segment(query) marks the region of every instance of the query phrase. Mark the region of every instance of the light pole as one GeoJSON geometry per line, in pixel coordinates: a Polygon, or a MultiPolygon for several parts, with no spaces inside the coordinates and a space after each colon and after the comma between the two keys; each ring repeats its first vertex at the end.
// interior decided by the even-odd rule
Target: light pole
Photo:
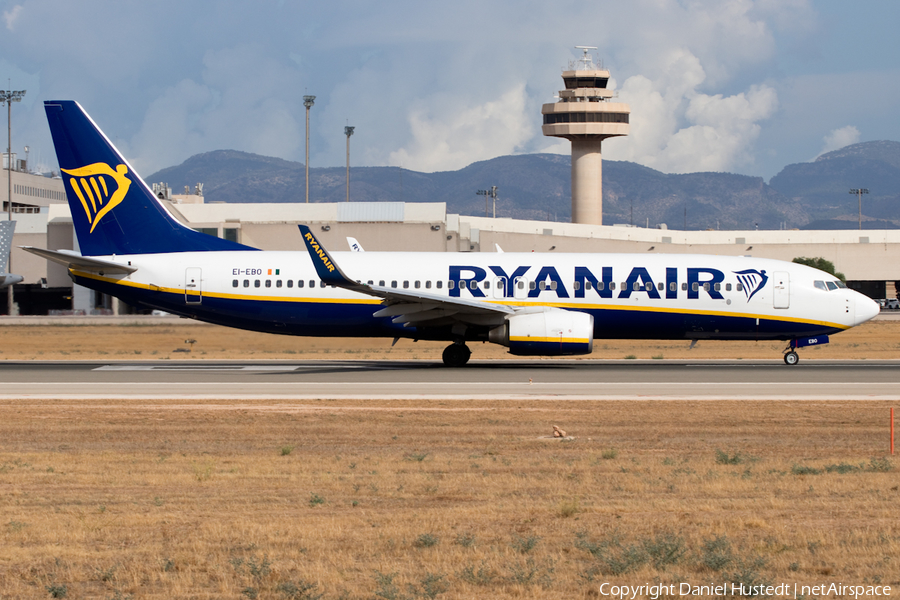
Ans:
{"type": "Polygon", "coordinates": [[[346,147],[346,157],[347,161],[346,176],[346,201],[350,202],[350,136],[353,135],[355,127],[351,126],[345,126],[344,131],[347,138],[346,147]]]}
{"type": "MultiPolygon", "coordinates": [[[[12,165],[11,138],[11,103],[21,101],[27,90],[14,91],[10,90],[4,91],[0,90],[0,104],[5,103],[8,108],[8,145],[7,149],[8,173],[8,201],[7,205],[8,213],[8,220],[11,221],[12,206],[12,185],[11,181],[12,165]]],[[[14,316],[14,300],[13,285],[8,285],[8,315],[14,316]]],[[[12,272],[12,249],[11,247],[7,266],[9,271],[12,272]]]]}
{"type": "Polygon", "coordinates": [[[497,186],[493,186],[488,190],[478,190],[475,194],[485,196],[486,205],[485,206],[485,216],[488,217],[489,215],[489,198],[493,199],[493,218],[496,218],[496,206],[497,190],[497,186]]]}
{"type": "Polygon", "coordinates": [[[859,214],[858,221],[859,219],[858,226],[861,231],[861,194],[868,194],[869,190],[865,188],[853,188],[855,189],[850,189],[849,194],[856,194],[858,197],[859,214]]]}
{"type": "Polygon", "coordinates": [[[310,109],[314,104],[315,96],[311,95],[305,95],[303,98],[303,104],[306,109],[306,148],[305,171],[306,186],[305,195],[306,203],[309,203],[309,121],[310,109]]]}

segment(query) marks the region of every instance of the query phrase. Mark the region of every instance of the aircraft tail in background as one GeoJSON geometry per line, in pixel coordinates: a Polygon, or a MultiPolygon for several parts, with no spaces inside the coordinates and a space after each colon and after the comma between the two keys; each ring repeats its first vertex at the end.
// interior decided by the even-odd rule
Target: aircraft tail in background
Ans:
{"type": "Polygon", "coordinates": [[[79,104],[74,101],[45,101],[45,108],[81,252],[86,256],[97,256],[207,251],[248,250],[252,248],[195,231],[179,222],[166,208],[79,104]]]}

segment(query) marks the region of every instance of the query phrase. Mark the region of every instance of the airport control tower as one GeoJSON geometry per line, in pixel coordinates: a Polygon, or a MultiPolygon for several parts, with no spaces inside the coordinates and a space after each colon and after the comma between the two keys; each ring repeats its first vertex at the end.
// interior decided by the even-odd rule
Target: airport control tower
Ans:
{"type": "Polygon", "coordinates": [[[601,142],[608,137],[628,135],[630,107],[626,104],[610,102],[615,93],[607,88],[610,72],[594,65],[590,52],[596,47],[575,46],[583,51],[583,56],[562,74],[566,89],[559,91],[559,102],[542,105],[543,124],[542,129],[543,135],[567,138],[572,144],[571,170],[572,204],[572,223],[578,223],[602,225],[602,165],[601,142]]]}

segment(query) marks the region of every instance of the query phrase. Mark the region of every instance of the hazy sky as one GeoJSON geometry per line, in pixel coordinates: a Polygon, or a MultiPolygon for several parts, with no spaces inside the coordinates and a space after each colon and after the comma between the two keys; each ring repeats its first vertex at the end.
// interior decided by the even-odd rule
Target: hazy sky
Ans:
{"type": "Polygon", "coordinates": [[[895,0],[715,0],[543,1],[518,0],[271,2],[197,1],[0,0],[0,84],[28,90],[24,102],[13,105],[13,151],[30,144],[32,162],[57,167],[41,102],[49,98],[78,100],[144,176],[206,150],[235,149],[303,162],[305,126],[304,93],[317,96],[311,112],[311,167],[345,165],[344,125],[354,125],[350,163],[355,166],[397,165],[421,171],[451,170],[499,155],[542,152],[569,153],[569,142],[541,136],[541,104],[555,101],[562,68],[579,56],[576,45],[598,46],[595,56],[609,69],[620,101],[631,104],[631,136],[604,142],[604,158],[633,161],[667,172],[728,171],[770,178],[787,164],[812,160],[824,151],[861,141],[900,138],[900,3],[895,0]]]}

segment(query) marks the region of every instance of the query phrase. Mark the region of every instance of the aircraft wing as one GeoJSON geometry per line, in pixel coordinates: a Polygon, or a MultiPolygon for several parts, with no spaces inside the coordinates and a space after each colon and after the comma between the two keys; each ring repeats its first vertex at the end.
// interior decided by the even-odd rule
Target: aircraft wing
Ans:
{"type": "Polygon", "coordinates": [[[501,324],[506,316],[515,313],[514,309],[505,305],[443,296],[410,290],[401,290],[391,287],[371,285],[348,278],[337,265],[311,232],[308,226],[298,225],[318,275],[321,280],[327,284],[384,299],[385,307],[373,314],[377,317],[394,317],[393,322],[413,326],[436,326],[460,322],[465,323],[483,325],[501,324]]]}
{"type": "Polygon", "coordinates": [[[137,271],[136,267],[111,261],[90,257],[86,257],[72,251],[67,251],[61,250],[57,251],[38,248],[27,246],[21,246],[22,249],[36,255],[56,263],[61,264],[69,268],[76,268],[83,271],[101,273],[99,274],[112,273],[117,273],[128,274],[137,271]]]}

